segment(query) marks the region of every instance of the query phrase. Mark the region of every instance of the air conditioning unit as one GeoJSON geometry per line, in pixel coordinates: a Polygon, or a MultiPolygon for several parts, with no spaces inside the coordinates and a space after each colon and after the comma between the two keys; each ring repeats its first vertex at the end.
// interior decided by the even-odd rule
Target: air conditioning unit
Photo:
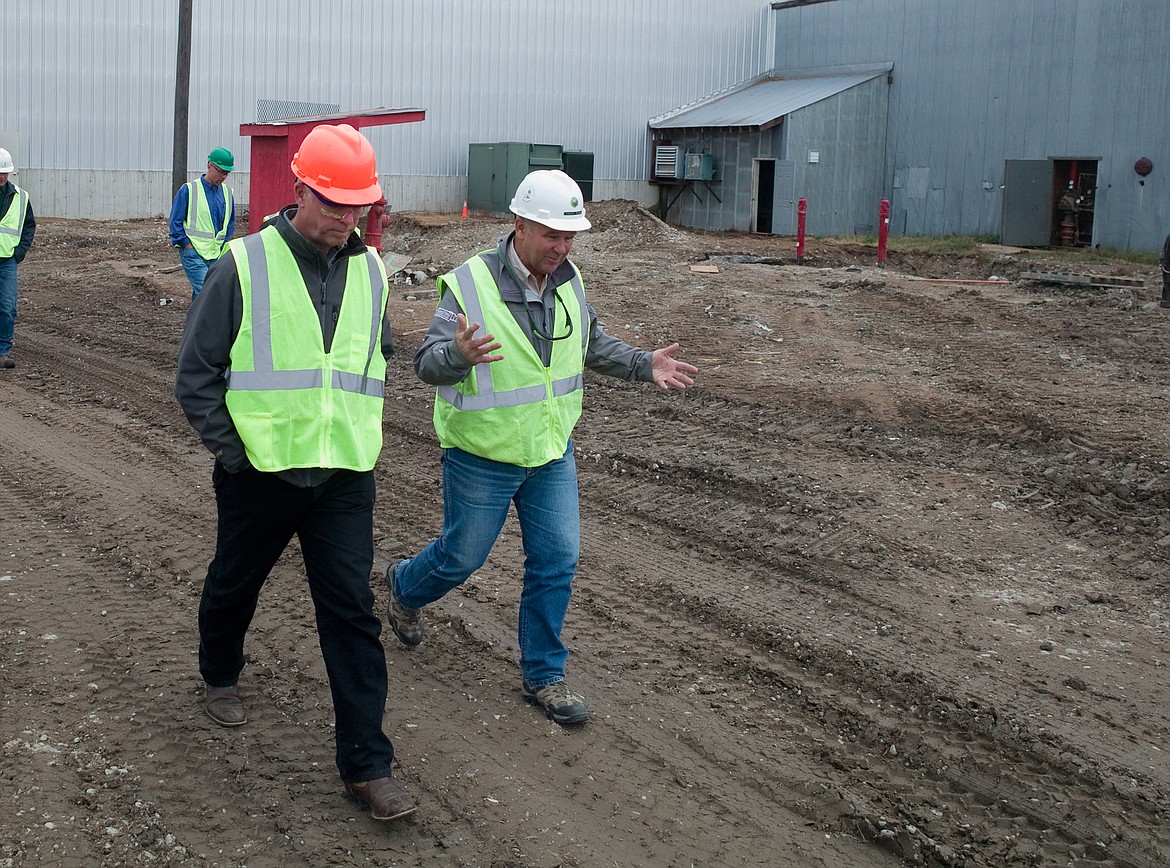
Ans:
{"type": "Polygon", "coordinates": [[[653,173],[655,178],[681,179],[684,175],[684,166],[683,155],[679,146],[669,145],[656,145],[654,151],[654,160],[653,173]]]}
{"type": "Polygon", "coordinates": [[[685,179],[708,181],[713,179],[714,171],[713,156],[708,153],[687,153],[685,157],[685,179]]]}

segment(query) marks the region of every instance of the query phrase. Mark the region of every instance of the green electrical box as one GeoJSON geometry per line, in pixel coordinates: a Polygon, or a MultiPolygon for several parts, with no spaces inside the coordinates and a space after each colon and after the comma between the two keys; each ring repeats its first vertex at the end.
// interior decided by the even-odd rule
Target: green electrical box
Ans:
{"type": "Polygon", "coordinates": [[[487,212],[506,213],[517,188],[528,172],[539,169],[563,169],[563,147],[559,145],[513,142],[469,143],[467,208],[487,212]]]}
{"type": "Polygon", "coordinates": [[[593,201],[593,179],[594,156],[593,152],[566,150],[563,153],[563,171],[577,182],[582,191],[585,202],[593,201]]]}

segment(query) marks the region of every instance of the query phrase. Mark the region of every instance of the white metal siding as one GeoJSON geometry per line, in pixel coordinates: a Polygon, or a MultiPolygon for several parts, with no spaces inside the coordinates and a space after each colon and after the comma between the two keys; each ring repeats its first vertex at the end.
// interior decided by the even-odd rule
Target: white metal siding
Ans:
{"type": "MultiPolygon", "coordinates": [[[[768,70],[774,47],[769,0],[674,0],[654,4],[622,0],[357,0],[333,4],[296,0],[194,0],[188,166],[193,175],[204,169],[206,152],[220,144],[234,150],[239,170],[248,171],[250,140],[239,137],[239,125],[254,121],[259,99],[338,104],[341,111],[415,107],[427,112],[424,124],[366,128],[387,176],[419,176],[419,185],[398,181],[402,206],[448,208],[459,201],[471,142],[532,141],[594,152],[595,191],[640,189],[649,171],[647,118],[768,70]]],[[[0,134],[16,138],[24,169],[44,171],[38,213],[60,216],[126,216],[163,192],[155,214],[169,207],[178,12],[178,0],[109,0],[99,5],[70,0],[5,0],[6,36],[18,50],[0,52],[0,134]],[[75,170],[89,170],[99,206],[102,195],[112,197],[105,212],[89,213],[94,190],[75,198],[67,187],[75,170]],[[101,191],[102,174],[109,172],[110,188],[101,191]]],[[[247,187],[238,175],[231,182],[245,200],[247,187]]]]}

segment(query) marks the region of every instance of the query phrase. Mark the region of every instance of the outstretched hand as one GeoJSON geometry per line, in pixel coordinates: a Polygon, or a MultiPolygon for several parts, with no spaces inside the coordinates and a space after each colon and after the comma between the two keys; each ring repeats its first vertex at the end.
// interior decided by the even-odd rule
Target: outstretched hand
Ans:
{"type": "Polygon", "coordinates": [[[502,345],[489,333],[477,337],[475,333],[481,326],[479,322],[468,323],[464,314],[460,312],[457,316],[457,323],[454,339],[456,346],[465,359],[472,365],[495,362],[504,359],[503,354],[494,354],[502,345]]]}
{"type": "Polygon", "coordinates": [[[652,357],[653,380],[660,389],[667,390],[674,388],[681,390],[694,384],[694,380],[688,375],[698,373],[698,368],[690,364],[674,358],[674,354],[678,351],[680,345],[676,342],[668,346],[654,351],[652,357]]]}

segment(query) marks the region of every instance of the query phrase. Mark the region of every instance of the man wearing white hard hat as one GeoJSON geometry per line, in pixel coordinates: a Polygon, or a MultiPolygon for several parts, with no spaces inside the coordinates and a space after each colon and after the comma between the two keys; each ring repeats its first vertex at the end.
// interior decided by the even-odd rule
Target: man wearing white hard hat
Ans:
{"type": "Polygon", "coordinates": [[[0,147],[0,369],[11,369],[16,366],[12,354],[18,298],[17,266],[25,257],[33,242],[36,226],[33,210],[27,192],[11,182],[10,177],[16,170],[9,150],[0,147]]]}
{"type": "Polygon", "coordinates": [[[444,520],[441,535],[414,557],[390,564],[385,575],[390,597],[389,622],[399,640],[410,647],[420,644],[425,632],[420,610],[460,585],[483,565],[514,503],[522,534],[525,557],[518,626],[522,697],[561,725],[585,723],[590,713],[583,697],[567,687],[564,674],[568,653],[561,636],[579,555],[579,512],[576,469],[571,434],[581,413],[584,368],[630,381],[654,382],[663,390],[686,388],[697,368],[674,358],[678,343],[650,352],[630,345],[604,331],[585,296],[582,274],[568,258],[576,233],[590,228],[581,191],[573,179],[560,170],[537,170],[524,177],[510,205],[515,227],[494,249],[481,252],[438,280],[439,304],[413,366],[421,380],[437,387],[433,421],[442,449],[444,520]]]}

